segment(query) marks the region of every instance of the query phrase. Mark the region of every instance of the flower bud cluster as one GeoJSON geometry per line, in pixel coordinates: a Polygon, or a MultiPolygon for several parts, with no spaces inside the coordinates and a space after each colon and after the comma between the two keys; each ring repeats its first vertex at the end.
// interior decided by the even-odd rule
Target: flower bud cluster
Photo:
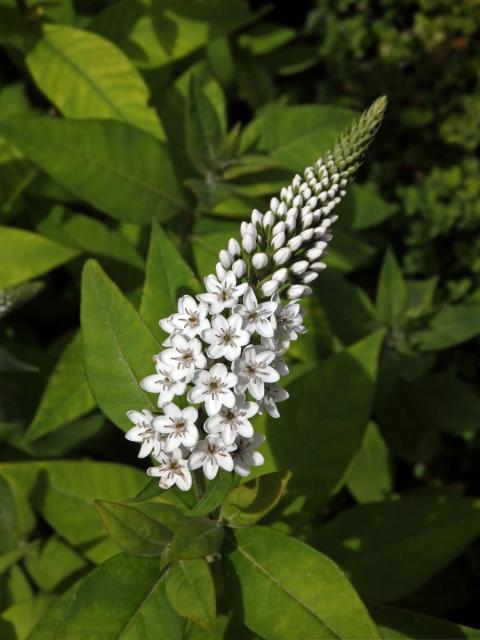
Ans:
{"type": "Polygon", "coordinates": [[[141,381],[143,390],[156,395],[161,414],[155,416],[147,410],[129,412],[128,416],[134,424],[125,437],[141,445],[139,457],[153,456],[158,465],[149,468],[146,473],[159,479],[159,486],[165,489],[174,485],[188,491],[192,484],[192,471],[201,467],[207,479],[213,479],[221,468],[247,477],[251,468],[263,464],[263,455],[256,449],[264,442],[264,435],[254,432],[251,419],[266,412],[275,419],[279,417],[278,403],[288,398],[288,392],[278,383],[289,371],[283,357],[292,341],[305,331],[300,299],[313,293],[310,285],[326,266],[323,260],[331,235],[331,227],[337,218],[332,211],[346,193],[346,187],[382,117],[386,102],[380,98],[360,119],[327,156],[295,177],[289,186],[281,190],[280,198],[271,198],[267,212],[253,211],[250,222],[241,222],[240,241],[230,238],[227,248],[220,251],[215,275],[205,277],[205,291],[194,297],[185,294],[178,301],[177,311],[159,323],[168,336],[160,353],[154,356],[156,372],[141,381]]]}

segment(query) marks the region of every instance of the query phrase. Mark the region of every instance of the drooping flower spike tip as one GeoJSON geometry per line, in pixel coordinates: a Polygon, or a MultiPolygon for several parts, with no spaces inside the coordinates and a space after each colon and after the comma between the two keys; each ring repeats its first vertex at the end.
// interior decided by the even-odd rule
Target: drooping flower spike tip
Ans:
{"type": "Polygon", "coordinates": [[[159,486],[166,489],[176,484],[182,490],[189,490],[192,484],[191,471],[201,468],[208,479],[213,479],[221,468],[247,477],[251,468],[263,464],[263,456],[256,450],[264,441],[264,435],[256,433],[250,420],[258,414],[267,413],[274,418],[279,418],[278,403],[288,399],[288,393],[278,382],[289,370],[283,358],[291,342],[306,330],[303,324],[304,313],[298,301],[312,293],[310,285],[326,266],[322,260],[331,237],[331,227],[337,217],[331,212],[346,194],[346,187],[360,165],[365,152],[381,124],[386,106],[386,98],[379,98],[340,138],[331,152],[304,171],[303,176],[296,175],[288,187],[282,189],[278,198],[271,198],[267,212],[253,211],[250,222],[241,222],[239,241],[233,237],[220,253],[215,275],[209,275],[204,279],[206,291],[195,298],[185,295],[178,300],[177,310],[168,318],[160,320],[160,326],[168,335],[162,351],[154,356],[156,372],[141,381],[142,389],[157,395],[162,415],[154,416],[148,411],[131,411],[128,415],[134,425],[126,434],[127,439],[141,444],[139,457],[152,455],[159,465],[148,468],[147,474],[159,478],[159,486]],[[181,408],[174,402],[177,396],[182,398],[181,408]]]}

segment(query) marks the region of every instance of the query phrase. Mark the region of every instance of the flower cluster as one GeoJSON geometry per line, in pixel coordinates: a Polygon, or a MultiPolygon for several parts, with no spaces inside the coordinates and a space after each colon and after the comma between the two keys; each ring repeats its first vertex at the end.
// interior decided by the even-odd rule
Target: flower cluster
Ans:
{"type": "Polygon", "coordinates": [[[205,277],[205,291],[195,297],[184,295],[178,301],[177,311],[159,323],[167,335],[161,352],[154,356],[156,372],[141,381],[142,389],[157,395],[161,414],[156,416],[147,410],[129,412],[128,416],[135,426],[126,433],[126,438],[141,444],[139,457],[153,456],[159,464],[149,468],[146,473],[159,478],[160,487],[167,488],[176,485],[183,490],[191,489],[192,471],[201,467],[207,479],[213,479],[221,468],[247,477],[251,468],[263,464],[263,455],[256,449],[264,442],[264,435],[254,432],[251,420],[258,414],[268,413],[273,418],[279,418],[277,403],[288,399],[288,392],[278,383],[289,371],[283,357],[293,340],[306,331],[299,301],[312,293],[310,285],[326,266],[322,259],[331,236],[330,229],[336,218],[332,211],[344,195],[346,187],[381,120],[385,104],[381,99],[369,109],[326,157],[293,178],[291,185],[281,191],[279,198],[272,198],[269,208],[264,214],[254,209],[250,222],[242,222],[240,242],[232,237],[226,248],[220,252],[215,274],[205,277]]]}

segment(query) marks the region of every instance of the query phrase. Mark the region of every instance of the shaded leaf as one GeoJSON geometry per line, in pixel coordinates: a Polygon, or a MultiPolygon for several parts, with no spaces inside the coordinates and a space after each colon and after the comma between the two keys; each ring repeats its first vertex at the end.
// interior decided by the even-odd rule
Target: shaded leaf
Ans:
{"type": "Polygon", "coordinates": [[[375,423],[371,422],[366,431],[360,448],[353,460],[348,472],[347,487],[359,503],[372,502],[384,499],[390,492],[392,488],[392,480],[390,468],[390,458],[388,449],[375,423]]]}
{"type": "Polygon", "coordinates": [[[383,262],[378,285],[376,300],[376,306],[378,318],[388,326],[394,326],[397,324],[405,310],[407,299],[407,293],[406,284],[397,261],[392,251],[388,249],[383,262]]]}
{"type": "Polygon", "coordinates": [[[192,560],[181,560],[177,562],[169,569],[166,581],[166,593],[172,607],[183,617],[207,629],[214,629],[216,612],[215,589],[213,579],[207,561],[203,559],[194,559],[192,560]]]}
{"type": "Polygon", "coordinates": [[[168,560],[173,561],[183,559],[192,559],[204,557],[218,551],[222,543],[224,535],[224,531],[217,521],[202,518],[188,520],[179,526],[172,540],[168,554],[168,560]]]}
{"type": "Polygon", "coordinates": [[[480,333],[480,305],[470,304],[459,304],[455,305],[445,305],[432,317],[427,328],[416,332],[411,336],[421,351],[432,351],[444,349],[451,347],[471,339],[480,333]]]}

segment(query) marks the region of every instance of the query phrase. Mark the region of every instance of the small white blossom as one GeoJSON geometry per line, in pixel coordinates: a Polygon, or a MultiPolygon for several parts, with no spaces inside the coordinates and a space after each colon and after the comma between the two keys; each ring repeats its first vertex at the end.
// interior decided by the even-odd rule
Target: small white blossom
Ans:
{"type": "Polygon", "coordinates": [[[193,452],[191,454],[189,460],[189,465],[191,469],[196,469],[202,467],[205,475],[210,480],[216,477],[219,467],[227,471],[232,471],[234,466],[233,460],[230,454],[236,448],[235,445],[229,446],[225,445],[219,438],[210,435],[205,438],[205,440],[199,441],[193,452]]]}
{"type": "Polygon", "coordinates": [[[205,410],[209,416],[217,415],[223,405],[230,408],[234,406],[235,402],[235,396],[232,389],[237,383],[237,376],[233,373],[229,372],[224,364],[218,363],[212,366],[210,370],[201,370],[196,372],[193,379],[194,386],[188,394],[188,401],[196,404],[205,403],[205,410]]]}
{"type": "Polygon", "coordinates": [[[188,295],[183,295],[178,302],[178,313],[171,315],[169,321],[173,326],[175,331],[183,334],[187,337],[191,339],[199,335],[210,326],[209,320],[207,319],[208,309],[208,304],[200,302],[198,304],[193,297],[188,295]]]}
{"type": "Polygon", "coordinates": [[[266,384],[264,396],[260,402],[260,413],[268,413],[273,418],[279,418],[280,414],[276,406],[276,403],[288,399],[289,395],[288,391],[276,384],[266,384]]]}
{"type": "Polygon", "coordinates": [[[256,450],[265,440],[265,435],[256,433],[252,438],[238,438],[236,442],[237,448],[234,453],[233,456],[234,469],[237,474],[244,477],[249,475],[251,467],[256,467],[264,464],[264,456],[256,450]]]}
{"type": "Polygon", "coordinates": [[[220,436],[226,445],[232,445],[238,435],[248,438],[252,437],[254,432],[249,419],[258,413],[259,408],[257,403],[246,400],[244,394],[236,396],[235,405],[231,408],[223,407],[218,414],[211,417],[206,420],[204,427],[207,433],[220,436]]]}
{"type": "Polygon", "coordinates": [[[156,356],[156,374],[149,375],[140,382],[140,386],[147,392],[159,394],[157,403],[159,407],[172,400],[177,395],[182,395],[185,393],[186,385],[185,381],[174,379],[171,374],[171,368],[158,360],[158,356],[156,356]]]}
{"type": "Polygon", "coordinates": [[[199,339],[195,338],[190,340],[181,334],[174,334],[171,339],[171,347],[166,349],[158,355],[160,362],[170,368],[170,373],[173,379],[182,380],[190,382],[196,369],[201,369],[205,367],[207,362],[205,355],[202,352],[202,345],[199,339]]]}
{"type": "Polygon", "coordinates": [[[265,383],[278,381],[280,377],[279,373],[271,366],[270,366],[275,357],[275,353],[250,344],[244,350],[240,359],[236,360],[233,364],[233,370],[239,379],[236,388],[237,393],[241,393],[248,389],[255,399],[260,400],[263,396],[265,383]]]}
{"type": "Polygon", "coordinates": [[[290,342],[296,340],[299,334],[305,333],[306,329],[303,324],[303,314],[299,304],[294,302],[291,302],[285,306],[279,305],[276,312],[277,330],[276,338],[279,342],[286,341],[290,342]]]}
{"type": "Polygon", "coordinates": [[[239,314],[233,313],[229,318],[219,315],[215,316],[212,321],[212,327],[203,333],[203,340],[209,344],[207,354],[209,358],[216,359],[224,357],[228,360],[232,361],[238,358],[241,352],[241,347],[247,345],[250,341],[250,336],[248,332],[242,329],[243,319],[239,314]]]}
{"type": "Polygon", "coordinates": [[[164,415],[155,417],[153,421],[153,425],[156,431],[160,433],[164,437],[163,444],[163,450],[168,453],[171,453],[182,445],[187,448],[193,447],[199,439],[198,429],[195,425],[198,415],[198,411],[192,407],[181,409],[173,403],[168,403],[163,407],[164,415]]]}
{"type": "Polygon", "coordinates": [[[237,285],[235,276],[232,271],[228,271],[223,278],[219,279],[212,275],[205,277],[205,286],[208,293],[198,294],[198,299],[210,305],[210,314],[216,314],[221,313],[224,309],[233,307],[236,303],[241,295],[243,295],[248,286],[247,282],[237,285]]]}
{"type": "Polygon", "coordinates": [[[169,454],[162,452],[155,459],[160,463],[159,466],[151,467],[147,469],[147,475],[154,477],[160,477],[159,486],[163,489],[167,489],[176,484],[182,491],[188,491],[192,485],[192,480],[191,473],[188,467],[188,461],[182,457],[181,449],[178,449],[169,454]]]}
{"type": "Polygon", "coordinates": [[[235,312],[239,314],[243,319],[245,329],[252,334],[255,330],[260,335],[266,337],[273,337],[276,326],[275,312],[279,303],[272,301],[263,302],[259,304],[252,288],[248,287],[243,299],[243,304],[235,307],[235,312]]]}
{"type": "Polygon", "coordinates": [[[161,447],[160,439],[152,424],[153,416],[151,412],[147,410],[139,411],[132,410],[127,412],[127,417],[135,426],[128,430],[125,435],[126,440],[142,444],[138,455],[139,459],[146,457],[152,453],[157,456],[160,453],[161,447]]]}

